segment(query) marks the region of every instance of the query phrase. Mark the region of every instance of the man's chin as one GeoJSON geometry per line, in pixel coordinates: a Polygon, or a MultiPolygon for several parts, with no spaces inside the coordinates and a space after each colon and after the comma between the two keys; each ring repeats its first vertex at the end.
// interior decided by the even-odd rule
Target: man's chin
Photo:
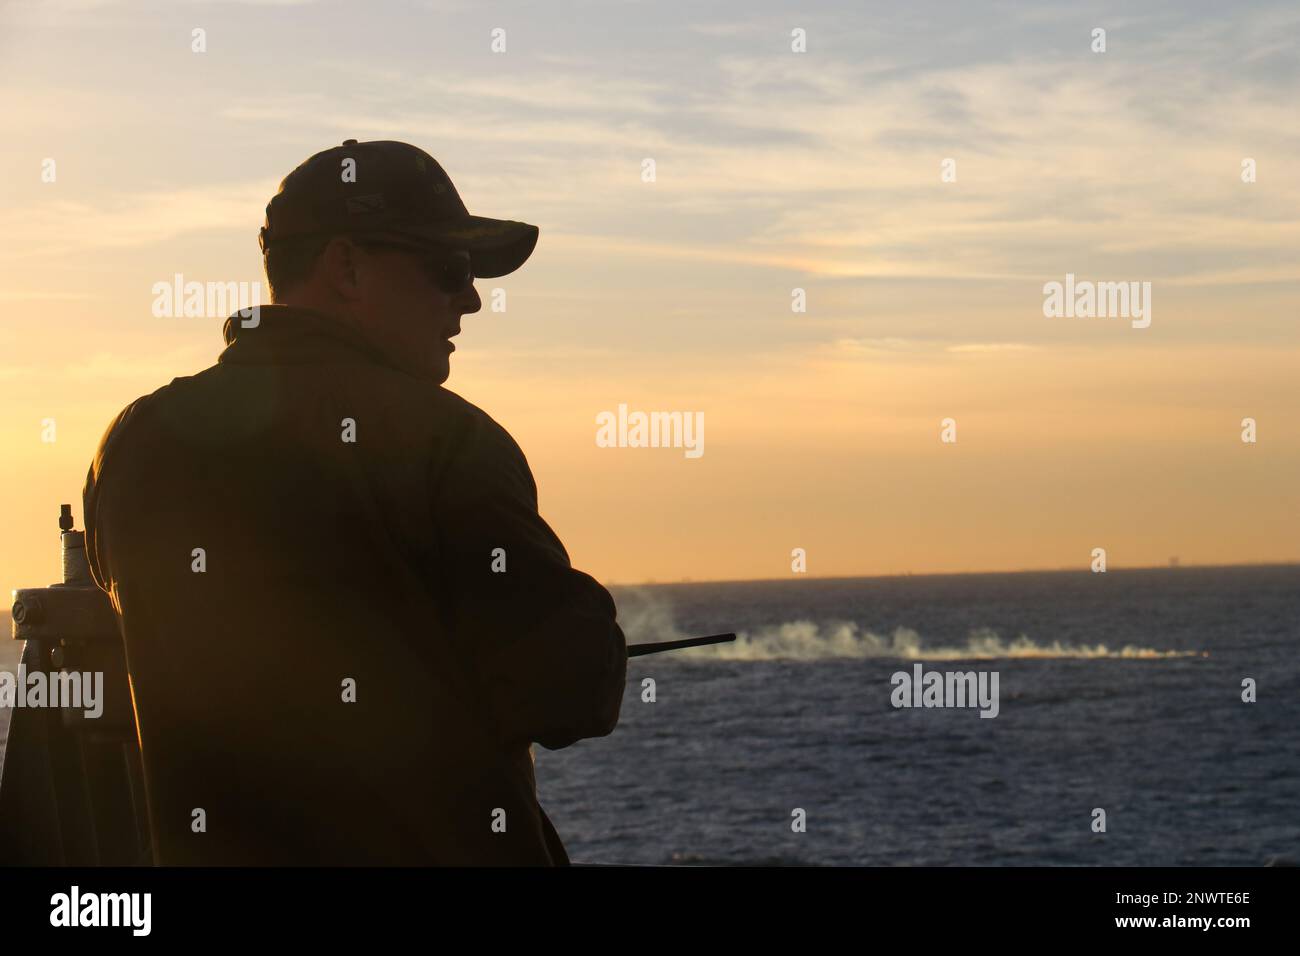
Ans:
{"type": "Polygon", "coordinates": [[[446,357],[423,362],[417,361],[408,356],[404,360],[392,363],[407,373],[418,378],[432,381],[436,384],[442,384],[448,379],[450,370],[448,361],[446,357]]]}

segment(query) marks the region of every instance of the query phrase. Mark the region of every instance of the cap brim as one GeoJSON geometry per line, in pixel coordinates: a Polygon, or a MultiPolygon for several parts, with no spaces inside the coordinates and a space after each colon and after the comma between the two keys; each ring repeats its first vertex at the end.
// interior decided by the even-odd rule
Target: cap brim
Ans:
{"type": "Polygon", "coordinates": [[[476,278],[492,278],[506,275],[518,269],[528,259],[536,245],[539,235],[539,227],[523,222],[475,216],[468,216],[450,222],[430,224],[401,230],[405,233],[435,242],[451,244],[470,252],[472,272],[476,278]]]}

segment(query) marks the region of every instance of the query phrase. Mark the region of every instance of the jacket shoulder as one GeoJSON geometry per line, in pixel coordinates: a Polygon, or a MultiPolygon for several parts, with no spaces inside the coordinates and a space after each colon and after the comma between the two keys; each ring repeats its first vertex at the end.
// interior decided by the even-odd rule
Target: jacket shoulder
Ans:
{"type": "Polygon", "coordinates": [[[168,395],[178,384],[193,376],[175,378],[169,383],[160,387],[151,393],[141,396],[128,404],[114,417],[105,430],[98,444],[95,456],[95,466],[100,463],[113,440],[146,415],[148,410],[156,407],[158,403],[165,401],[168,395]]]}
{"type": "Polygon", "coordinates": [[[435,401],[467,431],[468,437],[479,442],[501,446],[521,455],[522,451],[509,432],[485,411],[457,394],[441,386],[437,386],[435,401]]]}
{"type": "Polygon", "coordinates": [[[519,445],[506,429],[484,410],[442,386],[436,386],[436,400],[456,423],[455,437],[446,450],[447,461],[455,463],[457,471],[469,475],[478,474],[481,479],[506,479],[521,486],[527,492],[536,497],[536,487],[527,459],[519,445]]]}

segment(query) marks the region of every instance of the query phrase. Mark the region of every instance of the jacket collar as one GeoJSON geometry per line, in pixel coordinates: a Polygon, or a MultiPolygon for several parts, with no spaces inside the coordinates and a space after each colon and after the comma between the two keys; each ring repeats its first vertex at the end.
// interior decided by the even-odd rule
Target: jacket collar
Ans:
{"type": "Polygon", "coordinates": [[[360,330],[340,319],[304,308],[279,304],[261,305],[255,317],[243,317],[238,313],[230,316],[223,325],[223,336],[227,346],[218,358],[218,363],[253,364],[309,364],[331,361],[391,364],[379,349],[372,345],[360,330]]]}

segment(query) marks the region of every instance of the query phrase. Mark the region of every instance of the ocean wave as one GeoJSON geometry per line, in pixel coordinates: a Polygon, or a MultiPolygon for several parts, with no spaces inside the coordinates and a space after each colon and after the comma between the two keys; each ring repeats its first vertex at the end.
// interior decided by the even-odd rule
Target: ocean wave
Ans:
{"type": "Polygon", "coordinates": [[[1111,647],[1103,643],[1092,645],[1074,645],[1057,641],[1041,644],[1023,635],[1007,641],[988,629],[973,630],[964,645],[926,646],[917,631],[900,627],[888,636],[880,635],[849,622],[820,625],[811,621],[801,620],[759,629],[754,633],[739,631],[735,643],[685,650],[675,654],[683,658],[741,661],[889,658],[922,661],[985,659],[1158,659],[1198,656],[1198,652],[1167,650],[1129,645],[1111,647]]]}
{"type": "MultiPolygon", "coordinates": [[[[1209,656],[1206,652],[1157,649],[1132,645],[1074,644],[1053,641],[1040,643],[1024,635],[1007,640],[989,628],[972,629],[964,645],[927,645],[915,630],[900,627],[887,636],[866,630],[851,621],[818,622],[807,620],[797,620],[739,632],[734,643],[672,651],[672,659],[735,661],[855,659],[884,658],[921,661],[1011,659],[1161,659],[1209,656]]],[[[630,643],[676,640],[690,636],[679,631],[669,604],[643,594],[626,606],[620,603],[619,619],[630,643]]]]}

